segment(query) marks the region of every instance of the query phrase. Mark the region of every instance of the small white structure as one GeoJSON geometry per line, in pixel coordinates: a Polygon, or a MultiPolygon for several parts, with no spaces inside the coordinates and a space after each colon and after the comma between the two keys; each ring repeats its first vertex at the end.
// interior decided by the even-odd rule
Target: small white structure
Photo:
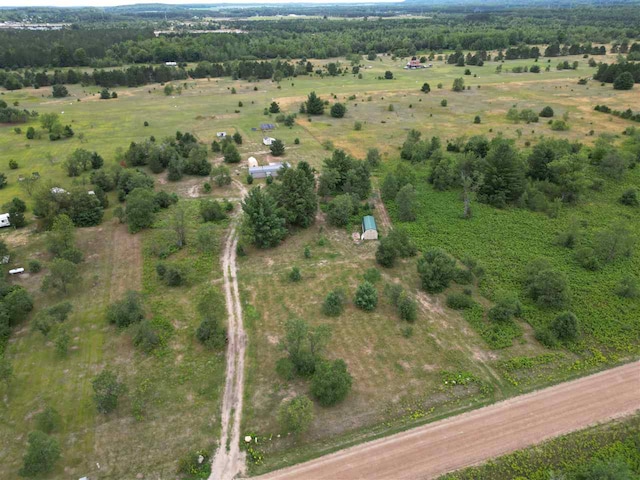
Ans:
{"type": "Polygon", "coordinates": [[[59,194],[68,193],[65,189],[58,187],[52,187],[50,191],[51,193],[55,194],[59,194]]]}
{"type": "Polygon", "coordinates": [[[91,190],[87,192],[89,195],[95,195],[95,191],[91,190]]]}
{"type": "Polygon", "coordinates": [[[227,136],[226,132],[217,132],[216,135],[219,138],[225,138],[227,136]]]}
{"type": "Polygon", "coordinates": [[[248,164],[249,168],[258,167],[258,162],[256,158],[254,157],[249,157],[248,160],[248,164]]]}
{"type": "Polygon", "coordinates": [[[24,268],[20,267],[21,268],[17,268],[9,270],[9,272],[11,275],[20,274],[24,272],[25,270],[24,268]]]}
{"type": "Polygon", "coordinates": [[[361,240],[378,240],[378,233],[376,224],[373,216],[368,215],[368,216],[363,217],[362,226],[362,231],[361,240]]]}
{"type": "Polygon", "coordinates": [[[177,62],[173,61],[169,61],[165,62],[166,67],[167,66],[171,66],[173,67],[177,66],[177,62]]]}
{"type": "Polygon", "coordinates": [[[264,137],[263,140],[263,144],[266,146],[271,146],[272,144],[276,139],[271,137],[264,137]]]}
{"type": "Polygon", "coordinates": [[[6,227],[10,226],[10,219],[9,221],[10,214],[8,213],[2,213],[4,214],[0,214],[0,227],[6,227]]]}

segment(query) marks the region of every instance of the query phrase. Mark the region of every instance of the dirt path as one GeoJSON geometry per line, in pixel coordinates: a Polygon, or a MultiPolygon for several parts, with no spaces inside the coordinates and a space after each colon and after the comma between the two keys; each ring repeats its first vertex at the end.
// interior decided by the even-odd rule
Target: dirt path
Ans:
{"type": "Polygon", "coordinates": [[[385,438],[360,445],[302,464],[268,474],[258,478],[283,480],[294,479],[316,480],[361,479],[395,479],[434,478],[448,472],[483,462],[496,457],[590,425],[631,414],[640,408],[640,361],[629,364],[511,399],[385,438]]]}
{"type": "MultiPolygon", "coordinates": [[[[242,309],[237,280],[236,252],[237,242],[236,230],[240,216],[236,215],[233,219],[227,236],[221,258],[223,271],[224,289],[228,319],[228,335],[226,376],[221,417],[221,434],[219,446],[212,463],[212,470],[209,480],[230,480],[245,471],[245,454],[239,450],[241,417],[243,405],[244,387],[244,366],[247,338],[243,326],[242,309]]],[[[246,195],[246,190],[243,185],[238,182],[234,182],[239,189],[242,196],[246,195]]]]}
{"type": "Polygon", "coordinates": [[[388,235],[392,228],[392,224],[389,216],[385,206],[381,198],[380,190],[376,190],[374,196],[373,195],[375,207],[376,212],[379,213],[379,218],[385,234],[388,235]]]}

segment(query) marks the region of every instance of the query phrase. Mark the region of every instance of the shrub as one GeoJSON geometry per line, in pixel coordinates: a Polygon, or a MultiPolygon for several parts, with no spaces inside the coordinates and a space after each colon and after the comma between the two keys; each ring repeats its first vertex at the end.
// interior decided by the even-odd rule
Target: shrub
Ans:
{"type": "Polygon", "coordinates": [[[285,380],[290,381],[294,379],[296,374],[296,370],[295,366],[289,357],[281,357],[276,363],[276,371],[279,376],[285,380]]]}
{"type": "Polygon", "coordinates": [[[29,260],[27,270],[31,273],[37,273],[41,271],[41,264],[38,260],[32,259],[33,260],[29,260]]]}
{"type": "Polygon", "coordinates": [[[437,249],[433,249],[424,253],[423,257],[418,260],[417,268],[421,281],[422,288],[429,293],[439,293],[449,286],[450,282],[453,278],[455,270],[455,260],[448,256],[444,251],[437,249]]]}
{"type": "Polygon", "coordinates": [[[381,275],[379,270],[375,268],[371,268],[367,269],[363,276],[364,280],[370,282],[368,283],[374,284],[378,282],[381,278],[381,275]]]}
{"type": "Polygon", "coordinates": [[[442,107],[446,107],[448,104],[448,103],[447,99],[442,99],[440,103],[442,107]]]}
{"type": "Polygon", "coordinates": [[[594,249],[590,247],[582,247],[576,251],[575,257],[577,262],[584,268],[591,271],[595,271],[601,269],[601,263],[599,258],[594,249]]]}
{"type": "Polygon", "coordinates": [[[215,318],[208,314],[201,322],[196,331],[196,337],[200,343],[209,348],[214,349],[222,349],[226,345],[227,339],[227,334],[226,330],[215,318]]]}
{"type": "Polygon", "coordinates": [[[639,206],[640,204],[637,194],[637,191],[634,189],[628,189],[620,196],[619,202],[624,205],[635,207],[639,206]]]}
{"type": "Polygon", "coordinates": [[[507,322],[511,320],[513,316],[520,316],[522,307],[519,301],[513,296],[503,296],[497,300],[495,305],[488,311],[488,318],[494,322],[507,322]]]}
{"type": "Polygon", "coordinates": [[[479,124],[481,123],[481,119],[479,115],[476,115],[474,119],[474,124],[479,124]]]}
{"type": "Polygon", "coordinates": [[[186,281],[186,276],[183,270],[179,267],[175,265],[168,265],[161,263],[156,264],[156,271],[159,277],[163,283],[167,286],[178,286],[183,285],[186,281]]]}
{"type": "Polygon", "coordinates": [[[211,471],[211,461],[207,452],[203,450],[197,451],[190,451],[179,460],[178,465],[178,473],[185,475],[190,479],[194,480],[197,479],[205,479],[209,478],[211,471]]]}
{"type": "Polygon", "coordinates": [[[291,271],[289,273],[288,277],[290,282],[297,282],[301,280],[302,278],[301,273],[298,267],[292,267],[291,271]]]}
{"type": "Polygon", "coordinates": [[[362,129],[362,122],[359,121],[355,121],[354,124],[354,130],[357,131],[361,131],[362,129]]]}
{"type": "Polygon", "coordinates": [[[284,432],[296,434],[304,433],[309,427],[314,420],[313,403],[306,395],[299,395],[282,404],[279,411],[279,420],[284,432]]]}
{"type": "Polygon", "coordinates": [[[578,325],[578,319],[574,313],[567,311],[556,316],[551,326],[551,330],[556,336],[558,338],[562,340],[574,340],[578,335],[579,326],[578,325]]]}
{"type": "Polygon", "coordinates": [[[36,428],[41,431],[47,434],[50,434],[59,429],[61,425],[61,417],[59,413],[53,407],[47,406],[43,411],[36,415],[35,419],[36,423],[36,428]]]}
{"type": "Polygon", "coordinates": [[[346,106],[344,104],[340,103],[336,103],[331,107],[330,112],[331,116],[335,118],[343,118],[347,110],[346,106]]]}
{"type": "Polygon", "coordinates": [[[454,272],[454,281],[461,285],[470,285],[473,281],[473,272],[469,269],[456,268],[454,272]]]}
{"type": "Polygon", "coordinates": [[[623,72],[615,78],[613,84],[613,88],[617,90],[629,90],[633,88],[635,81],[633,75],[629,72],[623,72]]]}
{"type": "Polygon", "coordinates": [[[133,291],[128,291],[125,295],[125,299],[112,303],[107,309],[106,317],[109,323],[114,324],[119,327],[125,327],[138,322],[144,318],[144,313],[142,299],[141,295],[137,292],[133,291]]]}
{"type": "Polygon", "coordinates": [[[540,111],[539,115],[540,117],[549,118],[554,116],[554,111],[550,106],[546,106],[540,111]]]}
{"type": "Polygon", "coordinates": [[[352,378],[347,369],[346,363],[343,360],[339,359],[332,362],[326,361],[318,362],[311,383],[311,393],[318,401],[323,406],[331,406],[343,400],[348,394],[351,389],[352,383],[352,378]]]}
{"type": "Polygon", "coordinates": [[[357,287],[356,293],[354,299],[354,304],[359,308],[365,311],[372,311],[376,308],[378,301],[378,296],[377,291],[373,285],[369,281],[365,281],[357,287]]]}
{"type": "Polygon", "coordinates": [[[417,314],[417,306],[416,301],[412,299],[405,295],[401,295],[398,301],[397,307],[400,318],[405,321],[412,323],[416,320],[417,314]]]}
{"type": "Polygon", "coordinates": [[[126,390],[125,386],[119,382],[116,376],[112,371],[105,369],[97,376],[92,380],[92,384],[94,392],[94,399],[97,409],[101,413],[109,413],[113,411],[117,408],[119,398],[126,390]]]}
{"type": "Polygon", "coordinates": [[[554,348],[557,344],[557,340],[553,332],[550,329],[544,328],[542,329],[537,329],[535,332],[535,337],[540,343],[549,348],[554,348]]]}
{"type": "Polygon", "coordinates": [[[638,298],[640,295],[640,286],[637,278],[632,276],[626,276],[620,280],[616,287],[615,292],[618,296],[625,298],[638,298]]]}
{"type": "Polygon", "coordinates": [[[149,353],[161,344],[161,338],[159,333],[151,321],[144,319],[137,326],[133,339],[134,346],[141,348],[144,352],[149,353]]]}
{"type": "Polygon", "coordinates": [[[30,477],[38,476],[51,472],[60,455],[60,448],[56,439],[51,437],[40,431],[29,432],[28,440],[29,442],[28,450],[23,459],[23,466],[19,473],[21,476],[30,477]]]}
{"type": "Polygon", "coordinates": [[[569,289],[565,275],[559,272],[554,271],[546,260],[542,259],[538,259],[529,264],[526,270],[525,287],[528,296],[541,307],[560,308],[567,304],[569,300],[569,289]]]}
{"type": "Polygon", "coordinates": [[[346,299],[345,293],[342,289],[338,288],[333,290],[326,296],[322,306],[322,313],[327,316],[332,317],[338,316],[343,312],[346,299]]]}
{"type": "Polygon", "coordinates": [[[553,121],[551,125],[551,129],[554,131],[565,131],[569,130],[569,125],[563,120],[557,119],[553,121]]]}
{"type": "Polygon", "coordinates": [[[475,303],[471,297],[462,293],[452,293],[446,296],[446,305],[450,308],[456,310],[460,310],[464,309],[471,308],[475,303]]]}

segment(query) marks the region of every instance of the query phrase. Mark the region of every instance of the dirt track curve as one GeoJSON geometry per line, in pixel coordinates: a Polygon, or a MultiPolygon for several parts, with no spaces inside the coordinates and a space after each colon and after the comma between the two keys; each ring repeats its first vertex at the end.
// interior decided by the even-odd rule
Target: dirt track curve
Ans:
{"type": "Polygon", "coordinates": [[[334,453],[309,462],[273,472],[258,478],[262,480],[277,480],[416,479],[428,479],[542,442],[547,439],[615,418],[631,414],[640,408],[640,362],[635,362],[592,375],[517,397],[440,421],[334,453]]]}
{"type": "MultiPolygon", "coordinates": [[[[230,480],[244,472],[245,462],[245,454],[239,450],[239,442],[242,407],[244,392],[244,363],[247,338],[243,326],[242,309],[237,280],[236,252],[237,242],[236,226],[241,215],[237,214],[232,220],[221,257],[223,273],[225,299],[228,316],[228,335],[226,375],[221,416],[221,432],[220,443],[212,462],[212,469],[209,480],[230,480]]],[[[240,190],[242,198],[247,194],[246,189],[238,182],[233,182],[240,190]]]]}

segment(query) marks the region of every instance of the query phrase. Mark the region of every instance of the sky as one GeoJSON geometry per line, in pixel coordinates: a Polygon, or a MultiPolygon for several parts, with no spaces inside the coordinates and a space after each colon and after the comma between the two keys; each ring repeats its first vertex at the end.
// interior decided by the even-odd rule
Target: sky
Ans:
{"type": "Polygon", "coordinates": [[[388,3],[396,0],[217,0],[208,2],[193,0],[173,0],[169,1],[155,0],[0,0],[0,7],[48,6],[67,7],[90,6],[94,7],[138,4],[151,3],[183,4],[210,3],[208,4],[230,3],[271,4],[306,3],[329,3],[333,4],[338,3],[388,3]]]}

